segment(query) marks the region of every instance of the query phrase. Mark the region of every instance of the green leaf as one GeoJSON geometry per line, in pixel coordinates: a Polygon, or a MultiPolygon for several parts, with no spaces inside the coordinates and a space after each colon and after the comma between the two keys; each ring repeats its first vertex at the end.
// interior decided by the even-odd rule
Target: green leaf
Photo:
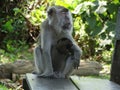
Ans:
{"type": "Polygon", "coordinates": [[[66,3],[66,0],[64,1],[60,0],[56,0],[56,5],[59,5],[63,6],[67,8],[71,5],[69,3],[71,2],[66,3]]]}
{"type": "Polygon", "coordinates": [[[91,36],[94,36],[99,35],[99,34],[102,30],[102,26],[101,25],[99,26],[95,26],[91,33],[91,36]]]}
{"type": "Polygon", "coordinates": [[[6,22],[3,26],[3,28],[9,32],[13,32],[12,20],[10,20],[6,22]]]}
{"type": "Polygon", "coordinates": [[[77,6],[74,11],[73,13],[75,14],[79,14],[77,13],[82,14],[83,12],[87,12],[85,13],[89,12],[90,7],[94,7],[95,6],[94,3],[86,1],[86,2],[81,3],[78,5],[77,6]]]}
{"type": "Polygon", "coordinates": [[[104,32],[102,33],[101,33],[100,37],[101,35],[101,39],[104,39],[102,40],[106,39],[106,33],[104,32]]]}
{"type": "Polygon", "coordinates": [[[96,19],[95,15],[91,15],[90,17],[86,17],[86,20],[89,25],[89,26],[92,30],[95,26],[96,24],[96,19]]]}
{"type": "Polygon", "coordinates": [[[15,8],[12,10],[16,13],[13,15],[18,15],[16,14],[21,13],[21,10],[19,8],[15,8]]]}
{"type": "Polygon", "coordinates": [[[112,2],[116,3],[115,4],[119,3],[119,0],[113,0],[112,2]]]}
{"type": "Polygon", "coordinates": [[[101,14],[105,12],[106,12],[107,8],[105,7],[98,7],[95,12],[99,14],[101,14]]]}
{"type": "MultiPolygon", "coordinates": [[[[98,22],[97,21],[94,27],[92,27],[88,24],[86,27],[85,31],[88,35],[93,37],[97,35],[99,35],[99,34],[102,30],[102,24],[98,22]]],[[[91,21],[91,23],[92,23],[92,22],[91,21]]]]}
{"type": "Polygon", "coordinates": [[[116,24],[115,23],[111,21],[107,21],[106,24],[108,26],[106,30],[107,34],[108,33],[115,30],[115,26],[116,24]]]}
{"type": "Polygon", "coordinates": [[[115,12],[119,11],[118,10],[119,5],[117,4],[108,4],[107,8],[108,6],[108,12],[112,14],[115,12]]]}

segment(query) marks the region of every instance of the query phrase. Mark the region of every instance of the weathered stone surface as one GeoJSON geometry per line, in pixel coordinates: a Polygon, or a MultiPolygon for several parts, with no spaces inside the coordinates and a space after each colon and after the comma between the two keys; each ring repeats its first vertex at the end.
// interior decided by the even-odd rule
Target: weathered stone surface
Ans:
{"type": "Polygon", "coordinates": [[[79,66],[78,70],[74,70],[73,73],[73,74],[80,75],[98,75],[99,73],[102,69],[102,65],[97,62],[93,61],[81,61],[80,68],[79,66]]]}
{"type": "Polygon", "coordinates": [[[55,79],[47,78],[37,77],[37,75],[33,74],[26,74],[26,82],[23,82],[23,86],[29,86],[27,87],[28,88],[24,87],[25,90],[30,90],[28,89],[33,90],[120,90],[120,85],[117,84],[106,79],[100,79],[96,78],[84,77],[75,76],[71,76],[70,79],[57,79],[53,78],[55,79]]]}
{"type": "Polygon", "coordinates": [[[27,83],[25,84],[28,84],[30,90],[78,90],[74,84],[72,83],[70,79],[55,79],[51,78],[53,79],[47,78],[38,77],[34,74],[26,74],[26,79],[27,83]]]}
{"type": "Polygon", "coordinates": [[[80,90],[120,90],[120,85],[117,84],[106,79],[101,79],[95,78],[85,77],[71,76],[71,78],[74,83],[79,89],[80,90]]]}
{"type": "Polygon", "coordinates": [[[13,64],[13,72],[11,73],[22,74],[23,74],[31,72],[34,70],[34,62],[27,60],[19,60],[14,63],[13,64]]]}

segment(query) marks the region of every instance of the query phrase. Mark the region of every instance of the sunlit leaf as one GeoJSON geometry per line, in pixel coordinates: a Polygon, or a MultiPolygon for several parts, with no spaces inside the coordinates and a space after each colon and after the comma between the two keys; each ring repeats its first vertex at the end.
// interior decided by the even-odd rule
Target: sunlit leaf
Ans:
{"type": "Polygon", "coordinates": [[[98,8],[94,11],[99,14],[105,13],[104,12],[108,9],[105,7],[107,4],[107,2],[105,1],[98,1],[98,8]]]}
{"type": "Polygon", "coordinates": [[[90,2],[84,2],[78,5],[77,6],[73,12],[74,14],[78,14],[79,13],[80,14],[84,12],[85,11],[86,11],[91,7],[95,6],[94,3],[90,2]]]}
{"type": "Polygon", "coordinates": [[[22,12],[19,8],[15,8],[13,10],[15,13],[16,16],[17,14],[22,12]]]}
{"type": "Polygon", "coordinates": [[[116,4],[120,2],[119,0],[114,0],[111,2],[114,2],[116,4]]]}
{"type": "Polygon", "coordinates": [[[105,12],[106,12],[107,8],[105,7],[98,7],[95,12],[99,14],[101,14],[105,12]]]}
{"type": "Polygon", "coordinates": [[[71,5],[67,3],[63,0],[64,1],[60,0],[56,0],[56,5],[60,5],[66,7],[66,8],[70,6],[71,5]]]}

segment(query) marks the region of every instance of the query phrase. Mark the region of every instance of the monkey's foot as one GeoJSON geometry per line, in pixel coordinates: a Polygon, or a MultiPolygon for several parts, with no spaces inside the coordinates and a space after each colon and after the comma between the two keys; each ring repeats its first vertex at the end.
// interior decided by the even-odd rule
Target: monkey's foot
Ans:
{"type": "Polygon", "coordinates": [[[38,74],[37,71],[33,71],[32,74],[38,74]]]}
{"type": "Polygon", "coordinates": [[[32,74],[36,74],[38,76],[36,77],[48,78],[54,78],[54,75],[52,74],[48,74],[50,75],[43,73],[39,73],[35,71],[33,71],[32,74]]]}
{"type": "Polygon", "coordinates": [[[52,74],[47,74],[43,73],[41,74],[37,74],[38,77],[47,78],[54,78],[54,75],[52,74]]]}
{"type": "Polygon", "coordinates": [[[54,78],[65,78],[65,75],[63,73],[59,72],[54,72],[54,78]]]}

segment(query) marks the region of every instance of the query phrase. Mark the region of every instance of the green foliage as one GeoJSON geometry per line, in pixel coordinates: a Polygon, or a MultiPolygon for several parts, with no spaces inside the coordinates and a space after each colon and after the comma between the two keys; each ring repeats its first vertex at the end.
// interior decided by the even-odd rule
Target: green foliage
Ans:
{"type": "Polygon", "coordinates": [[[14,13],[15,16],[20,13],[22,12],[19,8],[15,8],[12,10],[16,13],[14,13]]]}
{"type": "Polygon", "coordinates": [[[0,62],[3,63],[14,62],[15,60],[22,59],[29,60],[33,60],[33,53],[29,51],[29,48],[26,44],[23,46],[24,45],[20,46],[14,47],[11,45],[8,46],[9,53],[8,51],[7,53],[4,49],[0,49],[0,62]],[[18,47],[20,48],[17,48],[18,47]],[[9,49],[10,49],[10,50],[9,51],[9,49]]]}
{"type": "Polygon", "coordinates": [[[13,21],[11,20],[7,21],[3,26],[3,30],[2,31],[6,33],[13,32],[13,26],[12,25],[13,21]]]}
{"type": "MultiPolygon", "coordinates": [[[[86,58],[93,56],[97,56],[101,55],[101,57],[104,57],[101,59],[108,59],[106,56],[102,55],[105,52],[110,52],[108,51],[112,52],[113,48],[113,41],[115,32],[116,20],[117,13],[119,5],[120,5],[119,0],[115,0],[111,1],[103,0],[102,1],[98,0],[70,0],[72,1],[64,0],[59,0],[53,1],[55,0],[50,0],[50,5],[52,5],[54,1],[55,6],[56,5],[61,5],[66,7],[70,9],[73,14],[74,26],[74,34],[75,39],[82,48],[83,52],[83,57],[86,58]]],[[[109,56],[109,61],[111,59],[109,56]]],[[[111,54],[113,53],[109,53],[111,54]]],[[[110,56],[112,55],[108,55],[110,56]]]]}
{"type": "Polygon", "coordinates": [[[8,88],[3,85],[0,85],[0,90],[10,90],[8,88]]]}
{"type": "Polygon", "coordinates": [[[44,8],[46,7],[39,7],[41,8],[31,11],[29,18],[30,16],[30,21],[34,24],[40,25],[40,24],[44,19],[46,14],[45,13],[44,8]]]}
{"type": "MultiPolygon", "coordinates": [[[[20,13],[22,12],[19,8],[15,7],[15,8],[13,7],[15,3],[16,2],[10,2],[6,0],[5,1],[1,2],[3,1],[0,2],[7,4],[7,6],[0,6],[3,8],[0,8],[1,17],[0,20],[1,25],[0,30],[1,39],[0,40],[0,48],[5,49],[5,51],[12,53],[10,52],[13,52],[14,53],[19,46],[24,45],[19,42],[22,42],[24,42],[22,43],[26,42],[26,38],[25,37],[29,35],[25,33],[27,33],[27,28],[25,23],[25,19],[20,13]],[[13,6],[9,9],[8,9],[8,5],[10,7],[11,4],[13,6]],[[4,8],[5,8],[9,10],[11,11],[5,11],[4,8]]],[[[17,4],[16,5],[17,7],[17,4]]]]}
{"type": "Polygon", "coordinates": [[[9,17],[7,22],[4,22],[6,23],[2,25],[2,33],[5,33],[6,34],[6,38],[5,36],[3,43],[2,41],[2,45],[4,45],[3,48],[8,48],[5,50],[10,51],[14,51],[15,47],[20,46],[18,45],[22,45],[18,42],[22,41],[25,42],[25,38],[23,38],[27,35],[25,34],[26,30],[25,31],[26,27],[22,18],[19,17],[19,20],[18,17],[13,17],[15,18],[9,17]],[[13,48],[12,49],[10,45],[12,45],[13,48]]]}
{"type": "Polygon", "coordinates": [[[39,26],[42,21],[46,18],[46,10],[49,6],[54,5],[60,5],[70,9],[73,15],[74,28],[73,35],[79,46],[82,48],[83,52],[83,58],[88,58],[92,56],[96,56],[94,57],[100,56],[104,57],[104,52],[110,51],[110,53],[113,49],[113,45],[115,30],[116,22],[116,18],[119,5],[120,5],[119,0],[41,0],[26,0],[28,1],[21,0],[20,2],[10,1],[6,0],[4,1],[0,1],[1,2],[5,4],[0,9],[0,17],[1,15],[0,22],[0,26],[1,24],[0,31],[1,38],[0,43],[0,47],[6,51],[12,53],[16,53],[21,50],[20,49],[27,44],[32,44],[35,42],[30,39],[35,40],[39,32],[39,28],[36,28],[36,26],[39,26]]]}
{"type": "Polygon", "coordinates": [[[77,23],[79,23],[79,28],[74,27],[75,30],[79,30],[79,32],[80,36],[84,36],[83,37],[82,39],[81,37],[77,40],[82,41],[84,42],[79,42],[80,46],[81,44],[84,51],[82,52],[87,56],[95,55],[95,54],[99,53],[100,50],[109,50],[104,48],[105,47],[108,45],[110,45],[111,47],[108,49],[112,48],[112,42],[114,37],[115,30],[115,26],[118,7],[119,3],[115,3],[114,1],[109,2],[107,1],[98,1],[94,0],[96,1],[85,1],[76,6],[74,13],[73,11],[75,18],[79,17],[79,21],[75,21],[75,25],[77,23]],[[81,35],[84,29],[85,32],[84,35],[81,35]],[[105,41],[108,42],[109,40],[109,43],[106,43],[100,44],[105,41]],[[83,47],[85,44],[85,48],[83,47]],[[86,47],[88,46],[88,50],[86,47]],[[82,30],[81,28],[82,26],[82,30]],[[87,43],[87,46],[86,45],[87,43]]]}

